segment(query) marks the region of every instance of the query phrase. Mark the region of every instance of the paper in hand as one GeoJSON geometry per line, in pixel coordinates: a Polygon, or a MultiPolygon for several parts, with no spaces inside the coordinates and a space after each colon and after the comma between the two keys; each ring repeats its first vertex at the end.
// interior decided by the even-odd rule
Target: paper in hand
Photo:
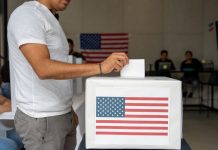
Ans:
{"type": "Polygon", "coordinates": [[[128,64],[121,70],[120,75],[121,77],[140,78],[144,78],[145,76],[145,63],[144,59],[130,59],[129,62],[129,64],[128,64]]]}

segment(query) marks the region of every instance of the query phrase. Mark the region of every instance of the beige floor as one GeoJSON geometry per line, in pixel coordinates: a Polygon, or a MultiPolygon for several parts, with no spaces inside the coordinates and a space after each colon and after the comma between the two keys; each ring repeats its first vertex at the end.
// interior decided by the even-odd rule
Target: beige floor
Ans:
{"type": "Polygon", "coordinates": [[[183,135],[186,140],[188,143],[192,148],[192,150],[218,150],[218,112],[210,112],[210,116],[208,117],[206,117],[206,113],[204,112],[203,111],[200,115],[199,111],[184,111],[183,121],[183,135]]]}

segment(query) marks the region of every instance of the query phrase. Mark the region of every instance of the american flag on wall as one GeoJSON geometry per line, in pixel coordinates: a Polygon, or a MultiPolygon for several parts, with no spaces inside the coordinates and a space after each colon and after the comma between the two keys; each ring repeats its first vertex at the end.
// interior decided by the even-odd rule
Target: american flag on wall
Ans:
{"type": "Polygon", "coordinates": [[[122,135],[129,136],[162,137],[169,137],[169,104],[168,97],[116,97],[96,96],[96,136],[101,135],[112,135],[117,136],[122,135]]]}
{"type": "Polygon", "coordinates": [[[128,44],[129,38],[128,33],[94,33],[86,34],[82,33],[84,34],[80,34],[80,45],[81,51],[83,55],[86,59],[86,62],[93,63],[101,62],[113,52],[123,52],[128,53],[128,44]]]}

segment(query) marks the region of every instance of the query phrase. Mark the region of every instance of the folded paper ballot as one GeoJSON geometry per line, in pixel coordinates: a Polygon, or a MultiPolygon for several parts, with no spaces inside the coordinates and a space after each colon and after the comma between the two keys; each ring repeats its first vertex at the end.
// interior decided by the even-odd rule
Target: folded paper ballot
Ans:
{"type": "Polygon", "coordinates": [[[145,76],[145,63],[144,59],[130,59],[129,62],[129,64],[127,65],[121,70],[120,75],[122,77],[139,78],[144,78],[145,76]]]}
{"type": "Polygon", "coordinates": [[[98,149],[170,149],[179,150],[181,147],[182,119],[181,85],[181,81],[169,78],[163,77],[130,78],[112,77],[91,77],[86,80],[86,95],[85,102],[86,106],[85,110],[86,120],[86,145],[87,149],[97,148],[98,149]]]}

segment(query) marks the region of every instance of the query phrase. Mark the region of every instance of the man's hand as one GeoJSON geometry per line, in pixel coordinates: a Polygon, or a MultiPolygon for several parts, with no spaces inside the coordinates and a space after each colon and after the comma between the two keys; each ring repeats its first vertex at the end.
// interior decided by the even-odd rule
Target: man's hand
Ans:
{"type": "Polygon", "coordinates": [[[72,110],[73,112],[73,124],[75,128],[78,126],[79,122],[78,116],[74,110],[72,110]]]}
{"type": "Polygon", "coordinates": [[[126,64],[128,64],[129,61],[127,55],[124,53],[112,53],[109,57],[102,62],[101,63],[101,70],[103,74],[105,74],[109,73],[113,71],[117,71],[117,72],[121,70],[126,64]]]}

